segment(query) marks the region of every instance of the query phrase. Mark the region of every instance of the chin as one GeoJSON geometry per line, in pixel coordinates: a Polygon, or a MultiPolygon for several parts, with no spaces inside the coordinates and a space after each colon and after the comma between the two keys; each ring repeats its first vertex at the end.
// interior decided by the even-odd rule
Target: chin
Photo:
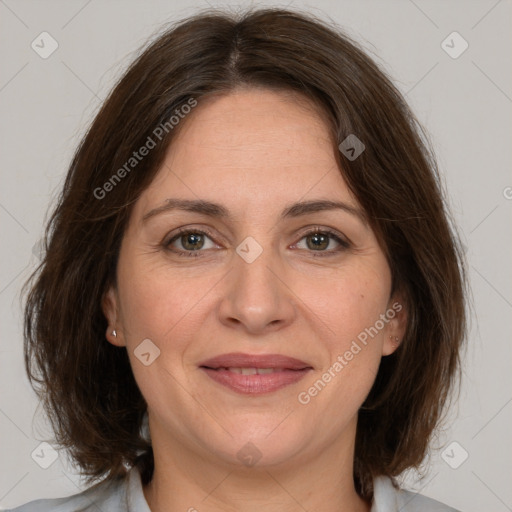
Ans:
{"type": "Polygon", "coordinates": [[[243,466],[250,468],[276,466],[282,466],[295,462],[300,454],[312,447],[311,437],[289,418],[283,420],[287,416],[277,419],[255,419],[253,414],[253,418],[226,429],[229,434],[224,431],[219,436],[210,436],[206,439],[203,439],[203,443],[208,445],[209,450],[230,465],[243,466]]]}

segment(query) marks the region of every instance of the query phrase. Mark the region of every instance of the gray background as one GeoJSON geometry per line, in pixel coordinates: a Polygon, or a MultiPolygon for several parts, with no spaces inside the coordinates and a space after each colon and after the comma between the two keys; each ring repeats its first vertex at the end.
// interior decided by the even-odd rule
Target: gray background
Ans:
{"type": "MultiPolygon", "coordinates": [[[[511,371],[511,217],[512,199],[511,153],[512,59],[511,2],[506,0],[456,1],[339,1],[318,0],[312,5],[297,0],[286,5],[303,8],[340,24],[387,69],[431,135],[455,217],[466,245],[473,296],[472,323],[460,402],[451,412],[422,479],[410,473],[405,485],[467,512],[512,510],[511,464],[512,382],[511,371]],[[455,30],[470,44],[467,50],[455,60],[446,53],[441,42],[455,30]]],[[[30,1],[0,0],[0,67],[1,160],[0,220],[2,232],[0,287],[1,316],[0,375],[0,508],[13,506],[35,498],[71,495],[83,487],[63,453],[46,469],[42,469],[58,454],[40,442],[52,436],[24,374],[20,306],[20,287],[37,262],[37,246],[50,202],[55,198],[75,146],[113,83],[126,67],[133,52],[165,23],[188,15],[198,7],[231,5],[235,3],[210,4],[188,0],[185,5],[176,1],[30,1]],[[49,32],[60,47],[44,60],[30,46],[43,30],[49,32]]],[[[461,40],[448,43],[460,50],[461,40]]],[[[271,2],[257,5],[282,5],[271,2]]]]}

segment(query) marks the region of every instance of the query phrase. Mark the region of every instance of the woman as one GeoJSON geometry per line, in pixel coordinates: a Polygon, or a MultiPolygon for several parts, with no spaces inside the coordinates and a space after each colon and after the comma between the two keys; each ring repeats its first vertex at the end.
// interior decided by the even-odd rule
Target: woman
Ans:
{"type": "Polygon", "coordinates": [[[465,330],[464,301],[465,278],[459,243],[449,221],[433,156],[422,141],[422,131],[404,100],[382,71],[346,36],[310,16],[277,9],[263,9],[238,17],[210,11],[183,21],[159,37],[129,68],[101,109],[73,159],[59,203],[48,226],[46,256],[30,287],[25,314],[26,365],[53,423],[57,439],[94,486],[77,496],[29,503],[15,510],[218,511],[224,510],[449,511],[449,507],[398,488],[394,477],[421,464],[456,377],[465,330]]]}

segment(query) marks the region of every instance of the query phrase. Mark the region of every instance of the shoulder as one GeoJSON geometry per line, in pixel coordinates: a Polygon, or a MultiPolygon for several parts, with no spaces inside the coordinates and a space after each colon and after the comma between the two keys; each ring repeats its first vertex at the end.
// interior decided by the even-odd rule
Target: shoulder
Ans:
{"type": "Polygon", "coordinates": [[[32,501],[13,509],[8,510],[7,512],[94,512],[101,510],[112,512],[146,512],[146,508],[134,507],[134,502],[143,498],[142,489],[138,472],[132,469],[126,478],[110,482],[103,482],[92,487],[80,493],[68,497],[52,499],[43,499],[32,501]],[[137,496],[131,496],[134,490],[139,492],[137,496]],[[132,489],[138,485],[139,489],[132,489]]]}
{"type": "MultiPolygon", "coordinates": [[[[96,512],[100,510],[107,510],[111,512],[151,512],[143,494],[140,476],[136,468],[132,468],[126,478],[115,482],[105,482],[88,489],[78,494],[64,498],[36,500],[5,512],[96,512]]],[[[374,480],[374,499],[371,512],[459,512],[454,509],[435,500],[410,491],[395,488],[389,478],[381,476],[374,480]]]]}
{"type": "Polygon", "coordinates": [[[381,476],[374,479],[374,500],[371,511],[372,512],[458,512],[457,510],[431,498],[409,491],[395,488],[390,478],[381,476]]]}

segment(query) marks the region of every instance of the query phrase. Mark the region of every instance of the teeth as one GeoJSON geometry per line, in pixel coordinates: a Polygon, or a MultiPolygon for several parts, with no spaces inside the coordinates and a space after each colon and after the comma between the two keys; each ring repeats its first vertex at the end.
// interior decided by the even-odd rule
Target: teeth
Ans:
{"type": "Polygon", "coordinates": [[[282,369],[272,368],[247,368],[231,367],[226,369],[232,372],[244,375],[267,374],[268,374],[272,373],[276,371],[280,371],[282,369]]]}
{"type": "Polygon", "coordinates": [[[276,370],[272,368],[259,368],[261,369],[257,369],[258,374],[269,374],[274,372],[276,370]]]}

